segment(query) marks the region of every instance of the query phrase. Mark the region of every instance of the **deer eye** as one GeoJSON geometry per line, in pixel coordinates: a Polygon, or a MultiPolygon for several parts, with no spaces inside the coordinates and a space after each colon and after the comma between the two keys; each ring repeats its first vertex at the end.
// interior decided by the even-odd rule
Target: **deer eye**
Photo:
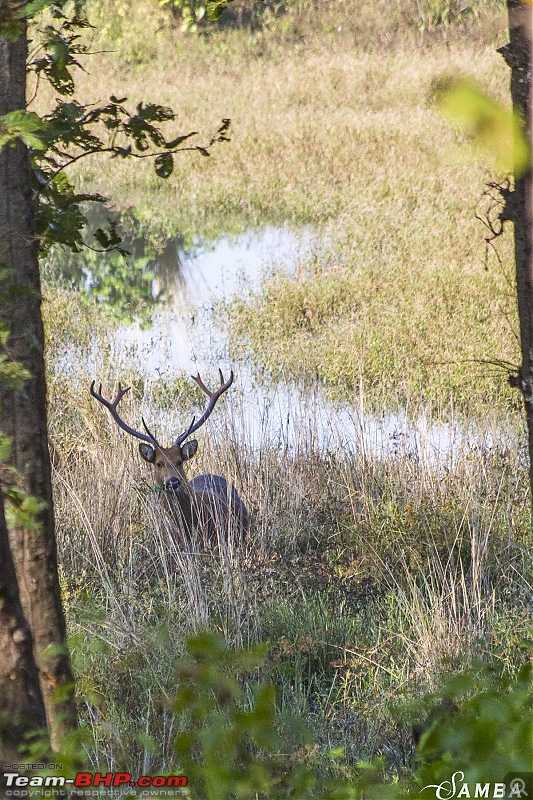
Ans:
{"type": "Polygon", "coordinates": [[[156,465],[159,468],[163,467],[162,466],[162,462],[157,462],[156,465]]]}

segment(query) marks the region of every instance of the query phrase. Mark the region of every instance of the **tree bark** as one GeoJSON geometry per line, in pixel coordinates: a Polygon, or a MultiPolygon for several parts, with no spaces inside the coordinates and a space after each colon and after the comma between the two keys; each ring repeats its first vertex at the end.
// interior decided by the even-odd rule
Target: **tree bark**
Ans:
{"type": "MultiPolygon", "coordinates": [[[[530,489],[533,515],[533,192],[531,163],[524,174],[515,177],[514,191],[505,193],[506,205],[502,218],[513,222],[516,272],[516,284],[522,361],[518,376],[511,382],[521,390],[525,408],[528,437],[530,489]]],[[[499,50],[511,70],[511,91],[513,110],[522,120],[528,141],[531,145],[533,128],[532,121],[532,81],[531,76],[532,60],[531,47],[533,16],[533,4],[519,0],[507,0],[509,27],[509,43],[499,50]]]]}
{"type": "Polygon", "coordinates": [[[4,512],[3,496],[0,491],[0,769],[4,770],[7,764],[20,762],[19,746],[29,735],[37,730],[46,728],[46,715],[36,666],[33,653],[31,631],[22,611],[14,565],[10,550],[4,512]]]}
{"type": "MultiPolygon", "coordinates": [[[[76,725],[73,680],[66,644],[66,628],[61,602],[58,576],[50,465],[47,443],[46,396],[44,360],[44,341],[41,311],[41,293],[37,244],[33,231],[33,222],[29,156],[26,148],[20,141],[15,147],[5,146],[0,154],[0,261],[9,271],[10,287],[3,286],[0,298],[0,319],[9,329],[7,350],[11,358],[19,362],[31,372],[31,378],[20,391],[0,386],[0,428],[11,440],[10,464],[19,471],[21,489],[45,504],[34,526],[18,527],[10,532],[11,551],[17,575],[22,606],[31,628],[52,746],[57,749],[64,734],[76,725]]],[[[25,108],[27,37],[24,31],[16,42],[0,38],[0,115],[25,108]]]]}

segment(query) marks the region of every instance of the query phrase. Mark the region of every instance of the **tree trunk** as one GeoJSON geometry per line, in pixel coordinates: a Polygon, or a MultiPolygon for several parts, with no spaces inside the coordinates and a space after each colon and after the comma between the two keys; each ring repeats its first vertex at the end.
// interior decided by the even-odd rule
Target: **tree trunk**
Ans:
{"type": "Polygon", "coordinates": [[[33,653],[31,631],[22,611],[14,565],[10,550],[4,512],[3,497],[0,491],[0,769],[4,771],[6,764],[20,762],[19,747],[33,731],[46,728],[45,710],[33,653]]]}
{"type": "MultiPolygon", "coordinates": [[[[43,510],[37,515],[36,525],[16,528],[10,532],[11,550],[16,569],[22,606],[31,628],[52,745],[57,750],[63,734],[76,725],[72,672],[65,642],[66,630],[60,597],[49,457],[47,443],[46,392],[44,362],[44,340],[41,313],[41,293],[37,245],[33,232],[29,155],[25,146],[19,142],[15,147],[5,146],[0,154],[0,260],[9,270],[10,287],[3,286],[0,298],[0,320],[9,330],[7,350],[11,358],[19,362],[31,372],[31,378],[20,391],[0,386],[0,428],[11,440],[10,464],[19,471],[21,489],[43,503],[43,510]]],[[[0,115],[25,108],[27,38],[25,29],[16,42],[0,38],[0,115]]]]}
{"type": "MultiPolygon", "coordinates": [[[[531,498],[533,505],[533,246],[533,205],[531,162],[526,172],[515,178],[514,191],[505,193],[506,205],[502,218],[514,222],[514,234],[517,295],[522,362],[517,379],[512,381],[522,392],[525,407],[528,439],[531,498]]],[[[523,122],[527,137],[530,144],[533,130],[532,121],[531,39],[533,16],[533,4],[514,0],[507,0],[510,42],[499,50],[511,70],[511,92],[513,109],[523,122]]]]}

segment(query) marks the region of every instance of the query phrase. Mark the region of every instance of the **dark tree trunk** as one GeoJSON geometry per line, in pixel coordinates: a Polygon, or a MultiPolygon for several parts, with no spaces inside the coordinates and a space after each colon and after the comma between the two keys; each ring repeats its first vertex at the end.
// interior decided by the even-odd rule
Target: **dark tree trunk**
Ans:
{"type": "MultiPolygon", "coordinates": [[[[25,146],[20,142],[15,147],[5,146],[0,154],[0,260],[9,270],[11,287],[2,286],[0,300],[0,319],[9,329],[7,349],[11,358],[19,362],[32,373],[23,390],[13,390],[0,385],[0,430],[10,437],[12,446],[10,463],[19,471],[21,488],[44,504],[36,526],[18,527],[10,532],[11,550],[16,569],[22,606],[31,628],[52,745],[56,750],[64,733],[75,726],[76,720],[71,667],[65,644],[66,629],[60,598],[49,457],[47,445],[46,392],[44,364],[44,342],[41,312],[41,293],[37,245],[33,232],[29,155],[25,146]],[[54,701],[53,693],[62,695],[60,701],[54,701]]],[[[25,30],[15,43],[0,37],[0,115],[25,107],[27,39],[25,30]]]]}
{"type": "Polygon", "coordinates": [[[6,764],[20,762],[19,747],[29,734],[37,730],[46,728],[46,717],[39,679],[33,653],[31,631],[23,613],[19,597],[17,580],[10,550],[4,512],[3,497],[0,491],[0,770],[4,770],[6,764]]]}
{"type": "MultiPolygon", "coordinates": [[[[528,436],[529,462],[529,473],[532,503],[533,499],[533,246],[533,206],[531,163],[526,173],[515,178],[514,191],[506,193],[506,206],[503,217],[514,222],[517,301],[519,318],[522,364],[515,383],[522,392],[525,407],[528,436]]],[[[514,111],[522,120],[530,144],[532,133],[531,66],[532,4],[517,0],[507,0],[510,42],[499,50],[511,70],[511,92],[514,111]]]]}

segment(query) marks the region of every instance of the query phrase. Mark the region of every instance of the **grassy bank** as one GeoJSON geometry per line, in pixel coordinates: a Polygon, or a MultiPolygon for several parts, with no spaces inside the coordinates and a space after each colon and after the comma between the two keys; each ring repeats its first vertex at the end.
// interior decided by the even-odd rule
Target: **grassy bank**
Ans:
{"type": "Polygon", "coordinates": [[[493,404],[505,410],[519,405],[519,395],[508,387],[506,368],[497,362],[518,363],[519,351],[514,332],[514,309],[508,276],[493,266],[487,271],[471,260],[450,259],[448,254],[429,256],[424,246],[401,259],[398,253],[379,249],[370,252],[363,240],[360,249],[351,238],[306,258],[290,276],[283,267],[265,274],[260,289],[243,293],[223,308],[235,356],[249,355],[258,368],[266,367],[273,380],[300,380],[311,387],[316,381],[326,387],[329,393],[347,403],[356,400],[370,411],[407,408],[414,416],[420,407],[445,415],[452,409],[473,416],[483,416],[493,404]]]}
{"type": "MultiPolygon", "coordinates": [[[[200,458],[191,471],[213,470],[232,477],[253,513],[252,530],[244,546],[219,557],[213,551],[177,549],[134,445],[115,431],[101,408],[92,406],[86,392],[70,397],[81,431],[55,476],[61,562],[85,725],[91,727],[93,760],[145,771],[172,767],[172,742],[181,722],[164,710],[174,692],[173,663],[181,655],[184,636],[207,627],[220,633],[236,647],[262,641],[269,645],[271,655],[260,676],[276,684],[281,726],[296,718],[311,728],[320,750],[343,746],[347,764],[386,753],[391,768],[401,771],[412,757],[411,723],[420,718],[420,708],[409,714],[403,705],[438,687],[441,675],[473,658],[496,662],[510,672],[521,662],[520,644],[529,623],[527,587],[532,581],[525,473],[515,470],[521,456],[508,441],[495,440],[491,448],[465,449],[448,472],[415,461],[409,447],[383,462],[361,450],[351,455],[341,449],[325,452],[310,446],[314,431],[302,431],[301,447],[294,453],[287,447],[254,449],[230,434],[238,425],[227,403],[214,438],[202,437],[200,458]],[[144,743],[138,739],[140,729],[150,738],[144,743]]],[[[140,396],[127,409],[127,419],[138,420],[140,396]]]]}
{"type": "MultiPolygon", "coordinates": [[[[420,212],[419,229],[427,228],[425,215],[444,215],[441,237],[454,230],[455,215],[475,204],[478,188],[489,173],[486,166],[451,164],[447,154],[458,140],[426,100],[433,77],[456,71],[474,75],[485,89],[500,97],[507,91],[507,70],[493,47],[505,35],[501,4],[485,3],[486,11],[466,25],[441,26],[425,38],[416,27],[416,6],[423,17],[422,3],[338,4],[335,11],[346,21],[321,37],[332,21],[328,6],[307,17],[307,27],[298,34],[289,26],[283,34],[283,23],[294,18],[291,14],[258,31],[222,30],[201,37],[181,36],[170,24],[171,17],[148,2],[111,8],[93,0],[87,10],[97,29],[87,35],[89,47],[103,51],[83,60],[88,73],[77,75],[77,96],[88,102],[104,101],[110,94],[171,105],[176,111],[179,131],[199,130],[204,141],[224,116],[232,118],[232,143],[217,148],[211,160],[188,154],[176,159],[175,172],[168,182],[156,179],[149,164],[114,159],[103,167],[102,160],[82,160],[75,173],[85,186],[108,193],[123,207],[133,207],[154,226],[201,235],[227,230],[228,226],[287,222],[319,224],[342,214],[344,224],[353,216],[355,225],[372,217],[374,226],[389,231],[394,241],[399,221],[420,212]]],[[[53,98],[41,92],[38,102],[43,106],[53,98]]]]}
{"type": "MultiPolygon", "coordinates": [[[[79,95],[88,101],[104,100],[110,93],[171,105],[176,111],[179,131],[199,130],[204,140],[224,116],[232,119],[232,142],[216,149],[211,160],[188,154],[176,159],[175,172],[167,182],[155,178],[149,165],[116,160],[102,169],[101,160],[78,164],[78,178],[86,185],[105,193],[113,186],[113,197],[121,206],[132,207],[153,224],[203,235],[248,225],[321,223],[341,217],[352,233],[370,228],[369,240],[383,239],[411,253],[430,244],[430,256],[442,242],[455,241],[454,253],[465,251],[460,243],[473,240],[472,209],[490,172],[484,164],[452,162],[449,150],[461,143],[427,100],[432,79],[445,73],[472,73],[486,90],[501,98],[506,91],[508,78],[503,60],[493,50],[505,30],[501,13],[485,14],[473,29],[442,28],[436,39],[425,42],[409,24],[395,34],[395,17],[387,18],[384,7],[373,29],[368,4],[351,16],[368,22],[359,37],[341,30],[323,38],[310,28],[303,39],[268,29],[257,32],[227,30],[205,37],[182,37],[146,2],[133,9],[125,6],[123,16],[109,14],[106,6],[93,5],[93,18],[101,28],[93,46],[121,50],[89,58],[88,75],[79,75],[79,95]],[[134,41],[139,51],[130,51],[134,41]]],[[[330,18],[326,11],[311,18],[326,25],[330,18]]]]}

